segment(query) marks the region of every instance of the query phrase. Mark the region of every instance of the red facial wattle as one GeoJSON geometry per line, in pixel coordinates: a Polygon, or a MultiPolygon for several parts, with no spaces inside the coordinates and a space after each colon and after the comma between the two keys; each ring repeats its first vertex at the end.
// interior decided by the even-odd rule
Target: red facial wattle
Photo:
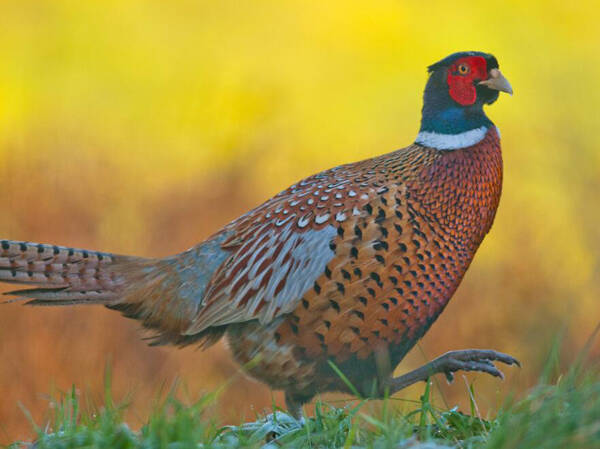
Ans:
{"type": "Polygon", "coordinates": [[[464,107],[475,103],[477,96],[475,83],[488,79],[486,60],[482,57],[478,56],[469,56],[458,60],[448,69],[447,80],[449,88],[449,93],[452,99],[464,107]],[[462,74],[460,70],[461,66],[468,68],[468,72],[462,74]]]}

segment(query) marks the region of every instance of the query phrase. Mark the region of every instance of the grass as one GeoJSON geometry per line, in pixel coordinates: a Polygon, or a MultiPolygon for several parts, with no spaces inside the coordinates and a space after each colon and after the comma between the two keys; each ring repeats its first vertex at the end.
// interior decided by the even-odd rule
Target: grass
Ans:
{"type": "Polygon", "coordinates": [[[146,424],[138,431],[131,430],[122,418],[126,402],[119,404],[112,400],[109,374],[107,376],[104,403],[101,407],[87,405],[83,406],[74,389],[58,397],[51,405],[48,423],[41,428],[32,421],[38,439],[34,444],[15,442],[9,448],[61,449],[78,448],[118,449],[149,448],[181,449],[186,448],[354,448],[393,448],[436,449],[448,447],[482,449],[534,448],[539,449],[579,448],[588,449],[600,448],[600,370],[596,367],[584,369],[581,362],[575,363],[568,372],[554,376],[558,359],[555,353],[537,385],[523,399],[506,401],[493,419],[485,420],[478,416],[475,394],[470,386],[471,404],[470,416],[454,409],[445,410],[435,407],[431,400],[431,383],[427,383],[420,400],[410,406],[388,399],[379,407],[370,407],[374,402],[364,399],[340,408],[318,401],[314,405],[314,416],[301,423],[275,407],[270,415],[257,417],[257,421],[235,426],[218,427],[211,413],[211,406],[217,400],[218,392],[204,396],[190,405],[181,401],[172,393],[158,403],[146,424]]]}

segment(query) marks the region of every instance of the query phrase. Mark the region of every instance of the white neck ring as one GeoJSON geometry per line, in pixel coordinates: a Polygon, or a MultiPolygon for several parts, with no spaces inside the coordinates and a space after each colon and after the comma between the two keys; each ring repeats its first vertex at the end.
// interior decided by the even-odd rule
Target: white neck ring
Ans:
{"type": "Polygon", "coordinates": [[[429,131],[420,131],[414,143],[440,150],[455,150],[469,147],[481,142],[487,133],[488,129],[486,126],[482,126],[482,127],[456,134],[445,134],[429,131]]]}

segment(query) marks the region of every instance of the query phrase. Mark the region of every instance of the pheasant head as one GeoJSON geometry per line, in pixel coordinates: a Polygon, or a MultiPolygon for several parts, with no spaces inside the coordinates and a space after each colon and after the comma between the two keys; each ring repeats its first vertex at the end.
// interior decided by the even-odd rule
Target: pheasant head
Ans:
{"type": "Polygon", "coordinates": [[[424,93],[421,127],[415,143],[443,150],[450,150],[468,147],[481,140],[492,123],[485,114],[482,106],[492,104],[497,100],[500,91],[512,94],[512,87],[500,71],[496,58],[490,54],[479,52],[461,52],[455,53],[428,67],[430,75],[424,93]]]}

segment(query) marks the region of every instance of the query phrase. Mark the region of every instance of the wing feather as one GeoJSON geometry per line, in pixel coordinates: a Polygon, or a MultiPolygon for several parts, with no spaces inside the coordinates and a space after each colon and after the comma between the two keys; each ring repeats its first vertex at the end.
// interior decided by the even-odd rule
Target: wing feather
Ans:
{"type": "Polygon", "coordinates": [[[210,327],[255,319],[263,322],[269,322],[276,316],[293,311],[301,299],[304,292],[311,288],[315,281],[323,272],[327,263],[333,258],[335,253],[330,247],[330,243],[336,234],[336,229],[330,225],[318,230],[299,232],[292,230],[293,223],[289,222],[283,230],[274,226],[265,231],[267,235],[258,234],[253,237],[261,245],[251,245],[247,242],[231,255],[213,279],[207,290],[205,304],[192,325],[185,334],[195,334],[210,327]]]}
{"type": "Polygon", "coordinates": [[[213,327],[254,320],[266,323],[283,314],[293,312],[307,293],[317,287],[315,282],[328,271],[327,266],[336,257],[337,249],[336,242],[343,240],[338,233],[346,221],[354,221],[365,214],[363,207],[382,193],[382,186],[372,181],[376,174],[384,171],[403,176],[404,151],[400,150],[394,159],[384,156],[334,168],[305,179],[283,191],[257,208],[229,224],[218,235],[227,234],[226,238],[220,240],[221,250],[227,252],[228,256],[212,275],[192,322],[184,334],[193,335],[213,327]]]}

